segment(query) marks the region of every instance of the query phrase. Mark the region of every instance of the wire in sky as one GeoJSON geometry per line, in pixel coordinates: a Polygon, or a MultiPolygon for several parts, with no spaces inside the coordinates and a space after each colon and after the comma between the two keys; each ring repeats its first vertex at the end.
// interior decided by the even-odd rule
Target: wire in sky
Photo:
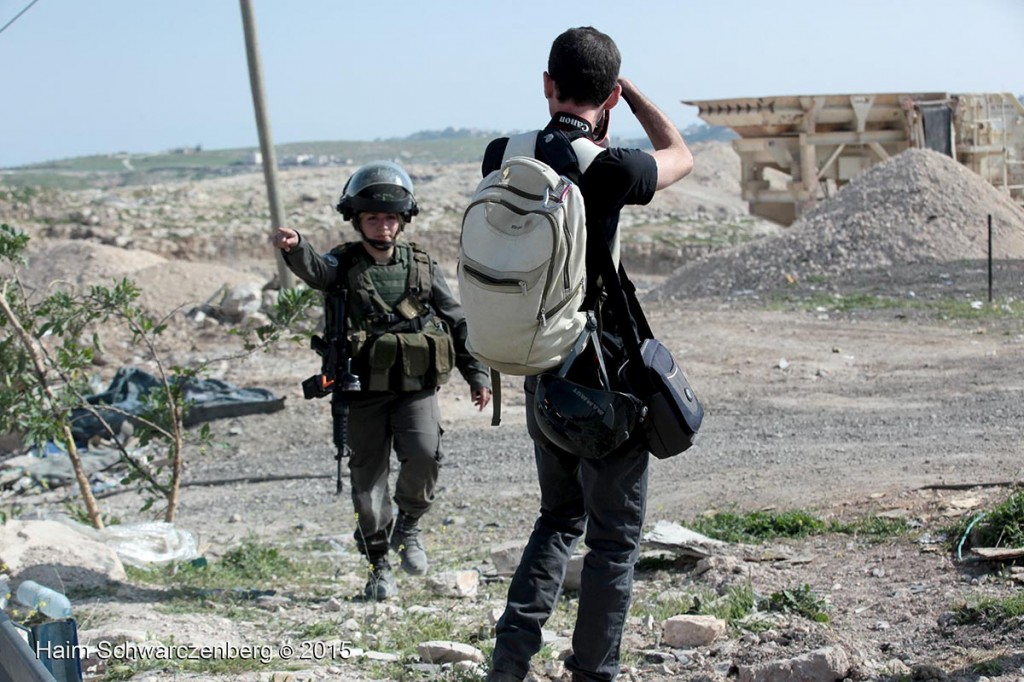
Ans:
{"type": "Polygon", "coordinates": [[[33,0],[6,24],[2,27],[0,27],[0,34],[1,34],[16,21],[35,4],[40,0],[33,0]]]}

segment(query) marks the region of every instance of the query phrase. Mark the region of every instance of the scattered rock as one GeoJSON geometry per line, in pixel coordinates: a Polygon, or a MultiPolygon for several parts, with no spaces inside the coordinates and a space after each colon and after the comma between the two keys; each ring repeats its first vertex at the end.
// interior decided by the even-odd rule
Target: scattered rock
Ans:
{"type": "Polygon", "coordinates": [[[838,647],[827,647],[796,657],[753,666],[738,666],[738,682],[834,682],[845,678],[850,668],[849,657],[843,649],[838,647]]]}
{"type": "Polygon", "coordinates": [[[461,661],[469,661],[475,663],[483,663],[485,658],[482,652],[474,647],[460,642],[444,641],[429,641],[417,645],[417,654],[425,661],[429,663],[453,663],[461,661]]]}
{"type": "Polygon", "coordinates": [[[677,615],[667,619],[662,625],[662,637],[665,644],[674,648],[690,648],[708,645],[726,633],[727,624],[725,621],[713,616],[693,615],[677,615]]]}
{"type": "Polygon", "coordinates": [[[435,595],[462,598],[469,598],[475,596],[479,587],[480,573],[474,570],[459,570],[442,572],[428,576],[426,580],[428,587],[435,595]]]}

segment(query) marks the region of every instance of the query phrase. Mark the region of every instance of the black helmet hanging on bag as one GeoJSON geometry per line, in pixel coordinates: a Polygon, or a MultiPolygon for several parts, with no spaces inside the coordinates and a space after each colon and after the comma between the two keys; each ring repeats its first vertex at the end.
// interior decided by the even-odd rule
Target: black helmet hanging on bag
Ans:
{"type": "Polygon", "coordinates": [[[346,220],[353,220],[362,212],[398,213],[404,222],[409,222],[419,211],[414,195],[412,182],[408,174],[396,163],[389,161],[376,161],[364,165],[357,169],[346,183],[336,208],[346,220]]]}
{"type": "Polygon", "coordinates": [[[634,430],[639,427],[646,410],[643,403],[632,395],[615,391],[586,387],[555,374],[543,374],[538,378],[533,411],[538,427],[549,440],[561,449],[582,458],[602,458],[613,452],[627,441],[634,430]]]}

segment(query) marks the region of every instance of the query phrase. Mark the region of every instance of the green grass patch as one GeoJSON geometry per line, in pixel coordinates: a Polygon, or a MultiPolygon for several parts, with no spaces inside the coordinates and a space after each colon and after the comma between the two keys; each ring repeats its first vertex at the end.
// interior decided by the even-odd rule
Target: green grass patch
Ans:
{"type": "Polygon", "coordinates": [[[971,669],[977,674],[989,677],[994,677],[1011,671],[1010,664],[997,656],[991,658],[975,662],[971,665],[971,669]]]}
{"type": "Polygon", "coordinates": [[[757,606],[757,600],[753,588],[750,584],[730,586],[723,595],[711,601],[699,604],[697,612],[702,615],[710,615],[720,618],[728,623],[733,624],[751,614],[757,606]]]}
{"type": "Polygon", "coordinates": [[[797,615],[816,622],[825,623],[830,621],[827,611],[827,604],[824,599],[815,594],[807,583],[802,585],[785,589],[771,594],[759,603],[759,607],[763,610],[797,615]]]}
{"type": "MultiPolygon", "coordinates": [[[[401,680],[432,680],[455,682],[479,682],[479,675],[474,672],[448,668],[430,674],[424,673],[419,675],[407,667],[408,663],[417,659],[417,644],[434,640],[444,640],[468,643],[480,649],[489,661],[494,645],[488,641],[492,633],[474,630],[472,625],[460,625],[452,609],[441,609],[437,611],[413,613],[406,612],[399,621],[390,619],[382,625],[370,622],[364,631],[376,638],[374,648],[399,654],[403,659],[399,662],[369,666],[375,678],[401,680]]],[[[538,659],[545,654],[543,650],[537,654],[538,659]]]]}
{"type": "Polygon", "coordinates": [[[630,617],[649,619],[659,624],[672,617],[682,615],[710,615],[725,621],[730,627],[750,631],[759,631],[771,627],[771,621],[765,615],[772,612],[793,615],[820,623],[829,623],[827,603],[806,584],[787,588],[764,597],[756,595],[752,583],[731,585],[720,595],[711,590],[702,590],[649,601],[635,601],[630,610],[630,617]]]}
{"type": "Polygon", "coordinates": [[[335,620],[326,620],[304,624],[298,634],[298,639],[303,641],[325,639],[337,638],[341,636],[339,623],[335,620]]]}
{"type": "Polygon", "coordinates": [[[835,521],[830,522],[830,531],[838,533],[852,535],[876,540],[880,540],[903,535],[909,532],[911,528],[906,519],[874,516],[869,516],[847,523],[843,523],[835,521]]]}
{"type": "Polygon", "coordinates": [[[721,512],[699,518],[690,525],[692,529],[709,537],[732,543],[755,543],[784,537],[799,538],[826,532],[830,527],[827,523],[805,511],[796,510],[783,512],[759,511],[743,514],[728,512],[721,512]]]}
{"type": "Polygon", "coordinates": [[[850,522],[842,522],[835,520],[824,520],[804,510],[776,511],[757,511],[743,514],[732,512],[719,512],[696,519],[688,527],[711,538],[734,543],[755,544],[781,538],[803,538],[808,536],[835,533],[865,537],[877,540],[902,535],[910,530],[905,519],[870,516],[850,522]]]}
{"type": "Polygon", "coordinates": [[[21,203],[28,203],[34,198],[40,195],[41,193],[38,187],[4,187],[0,184],[0,202],[16,204],[21,203]]]}
{"type": "Polygon", "coordinates": [[[948,531],[950,542],[955,543],[955,548],[959,549],[962,541],[964,547],[996,547],[1011,548],[1024,547],[1024,491],[1012,494],[990,510],[963,518],[948,531]]]}
{"type": "Polygon", "coordinates": [[[466,641],[470,633],[463,631],[457,624],[453,613],[447,609],[434,612],[407,613],[400,621],[392,621],[378,633],[378,645],[385,650],[398,652],[407,655],[415,654],[416,644],[426,641],[437,640],[466,641]]]}
{"type": "Polygon", "coordinates": [[[674,616],[686,614],[697,614],[698,605],[702,602],[713,598],[712,593],[706,592],[701,595],[688,594],[663,598],[655,598],[651,600],[634,600],[630,608],[630,616],[646,619],[650,617],[655,623],[660,623],[674,616]]]}
{"type": "Polygon", "coordinates": [[[261,585],[300,581],[304,577],[308,578],[318,570],[314,563],[298,563],[284,555],[278,547],[262,543],[249,537],[238,546],[228,551],[218,562],[208,562],[201,560],[179,563],[159,569],[145,569],[125,567],[129,577],[140,582],[182,588],[184,593],[193,593],[206,597],[218,594],[252,598],[251,592],[261,585]]]}
{"type": "Polygon", "coordinates": [[[969,604],[962,605],[955,610],[957,621],[962,624],[1001,625],[1014,625],[1018,628],[1024,629],[1024,594],[1016,594],[1009,597],[1000,599],[994,598],[985,598],[969,604]]]}

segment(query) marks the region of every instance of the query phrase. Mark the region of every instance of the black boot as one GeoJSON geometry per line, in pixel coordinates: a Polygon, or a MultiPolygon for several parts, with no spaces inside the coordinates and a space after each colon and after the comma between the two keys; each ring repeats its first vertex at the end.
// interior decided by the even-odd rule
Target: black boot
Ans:
{"type": "Polygon", "coordinates": [[[386,556],[382,556],[376,559],[371,560],[368,579],[364,589],[364,594],[369,600],[384,601],[397,595],[397,584],[386,556]]]}
{"type": "Polygon", "coordinates": [[[420,530],[418,526],[418,519],[412,518],[404,512],[400,512],[391,537],[390,545],[391,549],[399,553],[401,560],[401,567],[407,573],[414,575],[424,575],[428,569],[428,559],[419,539],[420,530]]]}

